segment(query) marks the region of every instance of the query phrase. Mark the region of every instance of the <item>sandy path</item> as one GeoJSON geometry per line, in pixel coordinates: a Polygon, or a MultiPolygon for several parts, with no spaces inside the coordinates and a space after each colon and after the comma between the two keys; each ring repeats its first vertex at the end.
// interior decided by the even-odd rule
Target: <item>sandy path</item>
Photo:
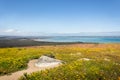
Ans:
{"type": "Polygon", "coordinates": [[[33,60],[29,61],[28,66],[29,67],[25,70],[15,72],[10,75],[8,75],[0,76],[0,80],[18,80],[19,77],[23,75],[23,73],[28,73],[29,74],[33,72],[47,69],[52,68],[59,66],[59,64],[52,65],[45,67],[36,67],[34,63],[38,60],[36,59],[37,60],[33,60]]]}

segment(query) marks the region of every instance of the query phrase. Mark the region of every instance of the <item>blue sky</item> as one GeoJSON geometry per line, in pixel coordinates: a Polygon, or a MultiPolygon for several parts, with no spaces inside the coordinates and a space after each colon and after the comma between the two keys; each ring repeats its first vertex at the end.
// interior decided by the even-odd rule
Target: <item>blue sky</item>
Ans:
{"type": "Polygon", "coordinates": [[[71,33],[90,32],[105,32],[120,31],[120,0],[0,0],[0,34],[3,35],[34,35],[54,33],[71,33]]]}

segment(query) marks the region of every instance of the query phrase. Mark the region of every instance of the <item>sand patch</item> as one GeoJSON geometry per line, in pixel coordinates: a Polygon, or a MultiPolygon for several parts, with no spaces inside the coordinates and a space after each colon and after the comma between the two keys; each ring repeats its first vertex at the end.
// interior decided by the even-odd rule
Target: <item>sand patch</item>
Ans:
{"type": "Polygon", "coordinates": [[[38,71],[47,69],[56,67],[60,65],[61,64],[52,63],[51,66],[49,62],[48,64],[42,63],[40,67],[38,67],[34,64],[39,60],[37,59],[29,61],[28,66],[29,67],[25,70],[18,71],[13,73],[10,75],[8,75],[0,76],[0,80],[18,80],[19,76],[20,77],[25,73],[30,74],[30,73],[38,71]]]}

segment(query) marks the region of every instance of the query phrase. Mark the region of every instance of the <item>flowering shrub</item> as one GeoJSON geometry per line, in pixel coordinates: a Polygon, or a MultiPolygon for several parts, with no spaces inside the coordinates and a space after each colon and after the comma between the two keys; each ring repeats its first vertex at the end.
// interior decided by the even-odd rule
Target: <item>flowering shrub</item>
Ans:
{"type": "Polygon", "coordinates": [[[66,64],[56,68],[48,70],[37,72],[31,74],[26,77],[25,76],[20,78],[20,80],[117,80],[119,75],[120,75],[120,69],[119,71],[120,65],[117,65],[111,62],[105,61],[93,61],[95,60],[88,61],[84,61],[80,60],[82,61],[75,61],[69,64],[66,64]]]}
{"type": "Polygon", "coordinates": [[[20,70],[26,68],[27,68],[27,64],[29,60],[39,58],[40,56],[45,54],[48,55],[51,53],[55,56],[55,58],[59,59],[65,62],[64,64],[56,68],[51,69],[38,72],[35,72],[31,74],[24,73],[20,80],[119,80],[120,78],[120,45],[118,44],[113,44],[107,45],[103,44],[102,47],[98,45],[94,47],[90,47],[90,48],[86,46],[87,47],[71,46],[68,45],[64,46],[46,46],[34,48],[35,47],[23,48],[1,48],[0,51],[0,75],[8,74],[9,73],[20,70]]]}

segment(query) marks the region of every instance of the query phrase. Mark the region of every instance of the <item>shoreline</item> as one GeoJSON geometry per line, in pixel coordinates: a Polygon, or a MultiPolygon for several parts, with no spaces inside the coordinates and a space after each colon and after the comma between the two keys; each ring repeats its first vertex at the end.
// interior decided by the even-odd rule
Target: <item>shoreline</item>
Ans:
{"type": "Polygon", "coordinates": [[[52,46],[61,45],[65,45],[78,44],[120,44],[120,43],[116,43],[118,42],[114,43],[102,43],[88,42],[56,42],[42,41],[35,41],[31,39],[22,39],[24,40],[18,39],[4,39],[2,40],[1,38],[0,43],[0,48],[5,48],[18,47],[23,47],[36,46],[52,46]]]}
{"type": "Polygon", "coordinates": [[[36,41],[28,39],[24,40],[14,39],[8,40],[4,39],[6,40],[0,40],[0,48],[4,48],[15,47],[21,47],[34,46],[42,46],[55,45],[64,45],[77,44],[100,44],[98,43],[88,43],[84,42],[86,43],[82,42],[55,42],[41,41],[36,41]]]}

